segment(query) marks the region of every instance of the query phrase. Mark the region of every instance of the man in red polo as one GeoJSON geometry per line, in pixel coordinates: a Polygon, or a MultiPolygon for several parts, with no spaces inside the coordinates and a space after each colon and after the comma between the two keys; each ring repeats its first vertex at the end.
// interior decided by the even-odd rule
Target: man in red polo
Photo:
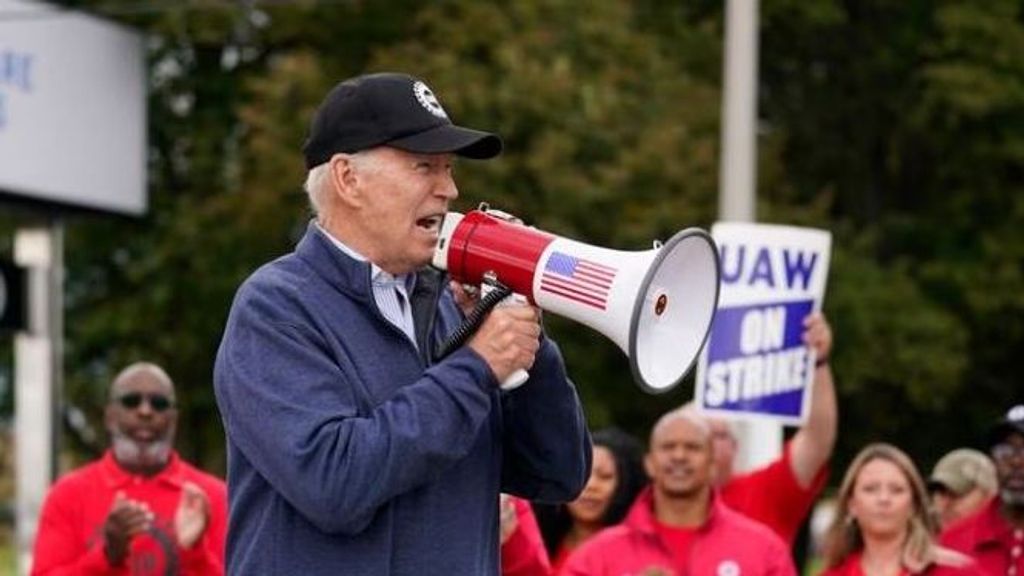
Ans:
{"type": "Polygon", "coordinates": [[[787,545],[768,527],[730,509],[716,493],[712,483],[714,466],[711,432],[708,422],[690,406],[666,413],[656,424],[651,434],[649,450],[644,462],[651,484],[639,496],[622,523],[604,530],[585,542],[570,557],[562,574],[572,576],[615,576],[626,574],[749,576],[795,576],[796,572],[787,545]]]}
{"type": "Polygon", "coordinates": [[[995,463],[999,486],[999,495],[991,500],[978,514],[968,517],[949,527],[941,536],[942,544],[971,556],[989,576],[1024,576],[1024,404],[1013,407],[989,432],[987,440],[990,455],[995,463]]]}
{"type": "Polygon", "coordinates": [[[44,504],[35,543],[32,575],[130,575],[134,576],[195,575],[223,575],[227,509],[225,482],[186,464],[173,449],[177,418],[173,383],[164,370],[154,364],[138,363],[126,367],[112,382],[104,420],[112,445],[102,458],[64,476],[51,489],[44,504]]]}

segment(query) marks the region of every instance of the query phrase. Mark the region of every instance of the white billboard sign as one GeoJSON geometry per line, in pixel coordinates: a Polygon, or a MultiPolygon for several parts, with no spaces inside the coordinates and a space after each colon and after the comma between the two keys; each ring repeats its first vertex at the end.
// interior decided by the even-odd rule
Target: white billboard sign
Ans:
{"type": "Polygon", "coordinates": [[[0,0],[0,195],[66,206],[134,215],[143,214],[147,208],[146,145],[146,81],[143,39],[128,29],[88,15],[40,2],[25,0],[0,0]]]}

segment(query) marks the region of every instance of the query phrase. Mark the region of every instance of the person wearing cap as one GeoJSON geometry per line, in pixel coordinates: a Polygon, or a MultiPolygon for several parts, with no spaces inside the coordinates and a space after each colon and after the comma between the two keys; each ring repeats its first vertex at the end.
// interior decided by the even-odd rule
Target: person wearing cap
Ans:
{"type": "Polygon", "coordinates": [[[466,344],[440,361],[431,352],[459,327],[472,301],[430,264],[441,221],[458,192],[451,172],[455,156],[486,160],[503,148],[498,136],[453,125],[435,93],[422,81],[404,74],[386,73],[356,77],[335,85],[316,112],[303,151],[308,172],[305,186],[316,216],[293,252],[261,267],[238,288],[215,363],[214,385],[227,436],[230,513],[226,566],[231,574],[487,575],[499,573],[499,492],[544,501],[569,501],[581,491],[590,473],[590,442],[581,405],[556,344],[542,333],[538,309],[525,305],[494,308],[466,344]],[[529,382],[513,391],[502,391],[498,384],[518,369],[529,370],[529,382]]]}
{"type": "Polygon", "coordinates": [[[928,488],[931,495],[932,504],[941,526],[945,527],[980,510],[996,493],[998,488],[995,467],[991,460],[982,452],[967,448],[960,448],[952,451],[943,456],[936,464],[928,481],[928,488]]]}
{"type": "Polygon", "coordinates": [[[995,465],[998,484],[998,497],[994,498],[979,512],[948,527],[942,535],[943,544],[974,557],[985,572],[992,576],[1024,576],[1024,404],[1014,407],[988,431],[986,442],[989,453],[995,465]]]}

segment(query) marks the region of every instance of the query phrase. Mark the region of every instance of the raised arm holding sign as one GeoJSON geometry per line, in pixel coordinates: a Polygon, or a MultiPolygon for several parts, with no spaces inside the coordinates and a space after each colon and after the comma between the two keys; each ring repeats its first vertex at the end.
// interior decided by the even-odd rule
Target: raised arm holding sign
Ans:
{"type": "Polygon", "coordinates": [[[838,421],[833,377],[828,363],[832,346],[832,331],[821,310],[830,253],[830,235],[824,231],[767,225],[730,223],[716,225],[712,232],[721,250],[723,283],[719,308],[698,372],[694,403],[711,416],[716,462],[716,480],[725,503],[770,527],[791,544],[825,482],[826,466],[834,446],[838,421]],[[733,465],[740,447],[728,420],[769,420],[801,426],[778,458],[764,466],[743,474],[734,474],[733,465]]]}

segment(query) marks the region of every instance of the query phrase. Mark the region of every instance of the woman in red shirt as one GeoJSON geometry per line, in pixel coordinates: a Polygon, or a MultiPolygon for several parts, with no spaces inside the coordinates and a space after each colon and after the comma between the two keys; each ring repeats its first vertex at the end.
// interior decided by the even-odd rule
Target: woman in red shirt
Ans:
{"type": "Polygon", "coordinates": [[[643,446],[637,439],[615,428],[606,428],[592,434],[593,461],[590,479],[580,496],[570,503],[555,506],[535,505],[535,511],[548,552],[551,558],[552,574],[557,575],[572,551],[589,538],[604,528],[621,522],[639,493],[648,481],[642,465],[643,446]]]}
{"type": "Polygon", "coordinates": [[[921,575],[933,576],[980,575],[980,571],[970,558],[936,544],[937,521],[929,512],[926,488],[914,464],[904,452],[890,444],[876,443],[863,448],[850,465],[844,477],[838,497],[839,510],[826,536],[825,551],[827,567],[823,576],[898,576],[921,575]]]}

